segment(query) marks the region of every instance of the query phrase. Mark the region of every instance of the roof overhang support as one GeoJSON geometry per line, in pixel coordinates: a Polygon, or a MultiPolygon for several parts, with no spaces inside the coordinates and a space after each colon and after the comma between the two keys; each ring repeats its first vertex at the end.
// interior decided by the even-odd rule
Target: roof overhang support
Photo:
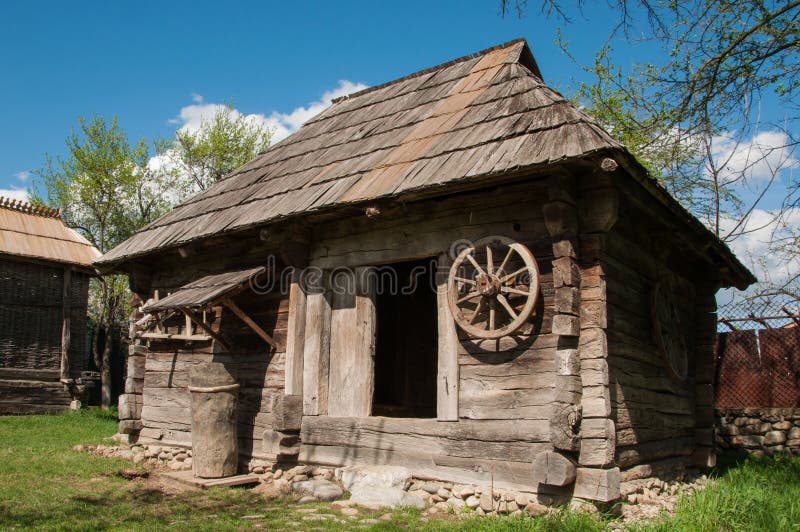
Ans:
{"type": "Polygon", "coordinates": [[[274,349],[278,348],[277,344],[271,336],[267,333],[256,323],[229,298],[225,297],[221,301],[223,305],[229,309],[259,336],[274,349]]]}
{"type": "Polygon", "coordinates": [[[215,331],[207,324],[203,318],[198,318],[191,309],[183,308],[178,309],[183,313],[188,320],[196,325],[215,341],[223,347],[226,351],[230,351],[230,348],[226,341],[215,331]]]}

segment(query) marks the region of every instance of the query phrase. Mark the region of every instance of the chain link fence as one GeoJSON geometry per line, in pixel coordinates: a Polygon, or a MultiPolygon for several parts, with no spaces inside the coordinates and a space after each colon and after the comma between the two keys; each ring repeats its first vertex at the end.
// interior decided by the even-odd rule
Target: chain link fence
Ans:
{"type": "Polygon", "coordinates": [[[744,302],[722,306],[718,309],[719,325],[715,353],[715,408],[748,408],[769,407],[792,408],[800,406],[800,302],[789,297],[777,297],[754,302],[744,302]]]}

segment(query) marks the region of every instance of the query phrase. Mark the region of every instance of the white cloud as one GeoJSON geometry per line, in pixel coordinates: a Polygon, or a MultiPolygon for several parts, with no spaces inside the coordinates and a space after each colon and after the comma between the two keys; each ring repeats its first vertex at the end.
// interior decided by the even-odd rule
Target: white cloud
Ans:
{"type": "Polygon", "coordinates": [[[735,132],[729,132],[712,138],[712,154],[716,168],[720,169],[721,181],[726,182],[733,181],[743,176],[751,182],[759,182],[768,181],[780,170],[798,166],[799,161],[793,157],[793,150],[787,146],[789,139],[786,133],[779,131],[766,131],[758,133],[751,138],[738,140],[735,132]]]}
{"type": "MultiPolygon", "coordinates": [[[[772,243],[779,238],[800,233],[800,210],[795,209],[784,213],[779,218],[776,211],[755,209],[737,233],[741,231],[740,235],[728,242],[729,246],[743,263],[762,281],[770,280],[774,283],[780,283],[800,271],[800,257],[795,256],[789,259],[776,251],[772,243]]],[[[723,234],[734,229],[739,221],[729,218],[723,218],[720,224],[723,234]]]]}
{"type": "Polygon", "coordinates": [[[7,198],[15,199],[19,201],[28,202],[29,198],[27,191],[24,189],[13,188],[11,189],[0,189],[0,197],[7,198]]]}
{"type": "MultiPolygon", "coordinates": [[[[298,107],[286,114],[275,110],[267,115],[259,113],[243,115],[249,120],[253,123],[267,128],[273,132],[272,139],[273,143],[281,140],[295,131],[304,123],[330,106],[332,99],[349,94],[367,88],[366,85],[345,80],[340,80],[336,88],[324,92],[319,100],[310,103],[306,106],[298,107]]],[[[204,121],[210,120],[218,111],[224,108],[224,104],[212,103],[206,103],[200,94],[192,94],[193,105],[183,107],[176,118],[170,119],[170,123],[179,125],[180,129],[191,131],[197,131],[204,121]]],[[[233,110],[236,116],[242,116],[241,111],[233,110]]]]}
{"type": "Polygon", "coordinates": [[[27,170],[23,171],[22,171],[15,174],[15,177],[19,180],[23,182],[26,182],[29,178],[31,176],[31,172],[27,170]]]}

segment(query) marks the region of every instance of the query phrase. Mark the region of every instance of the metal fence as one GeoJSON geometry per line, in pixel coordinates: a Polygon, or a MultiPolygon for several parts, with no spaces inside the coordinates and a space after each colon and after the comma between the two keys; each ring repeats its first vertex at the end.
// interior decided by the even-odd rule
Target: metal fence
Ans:
{"type": "Polygon", "coordinates": [[[722,306],[718,312],[720,328],[715,348],[715,408],[791,407],[800,407],[800,302],[786,298],[774,298],[751,302],[722,306]]]}

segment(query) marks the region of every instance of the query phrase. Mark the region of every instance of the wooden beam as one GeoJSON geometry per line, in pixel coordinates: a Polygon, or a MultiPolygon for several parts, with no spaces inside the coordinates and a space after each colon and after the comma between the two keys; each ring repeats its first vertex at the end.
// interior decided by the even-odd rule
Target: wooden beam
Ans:
{"type": "Polygon", "coordinates": [[[438,320],[438,353],[437,376],[437,420],[442,421],[458,421],[459,381],[458,350],[459,344],[456,326],[450,311],[447,299],[447,283],[451,261],[447,252],[439,255],[437,262],[437,298],[438,320]]]}
{"type": "Polygon", "coordinates": [[[292,273],[292,281],[290,286],[288,315],[285,372],[285,394],[302,396],[303,388],[303,366],[306,313],[306,294],[300,282],[301,271],[296,267],[292,273]]]}
{"type": "MultiPolygon", "coordinates": [[[[223,340],[219,334],[215,331],[206,323],[204,318],[202,319],[198,318],[193,312],[187,309],[181,308],[181,312],[185,315],[187,319],[194,323],[201,329],[207,333],[207,339],[213,339],[223,347],[226,351],[230,351],[228,344],[223,340]]],[[[196,337],[202,335],[187,335],[187,337],[196,337]]]]}
{"type": "Polygon", "coordinates": [[[222,299],[222,303],[227,307],[240,319],[267,343],[275,349],[278,350],[278,345],[269,334],[268,334],[245,313],[230,299],[226,297],[222,299]]]}
{"type": "Polygon", "coordinates": [[[313,416],[327,414],[331,318],[331,294],[327,287],[327,279],[322,279],[319,287],[312,287],[307,296],[307,309],[304,345],[303,388],[303,414],[313,416]]]}
{"type": "Polygon", "coordinates": [[[145,332],[138,335],[138,337],[146,339],[167,340],[197,341],[209,341],[216,338],[209,335],[196,335],[198,334],[190,335],[179,334],[157,333],[149,333],[145,332]]]}
{"type": "Polygon", "coordinates": [[[71,372],[70,367],[69,352],[71,340],[71,321],[70,317],[71,311],[71,267],[65,267],[63,271],[62,300],[62,329],[61,350],[60,377],[62,381],[71,381],[71,372]]]}

